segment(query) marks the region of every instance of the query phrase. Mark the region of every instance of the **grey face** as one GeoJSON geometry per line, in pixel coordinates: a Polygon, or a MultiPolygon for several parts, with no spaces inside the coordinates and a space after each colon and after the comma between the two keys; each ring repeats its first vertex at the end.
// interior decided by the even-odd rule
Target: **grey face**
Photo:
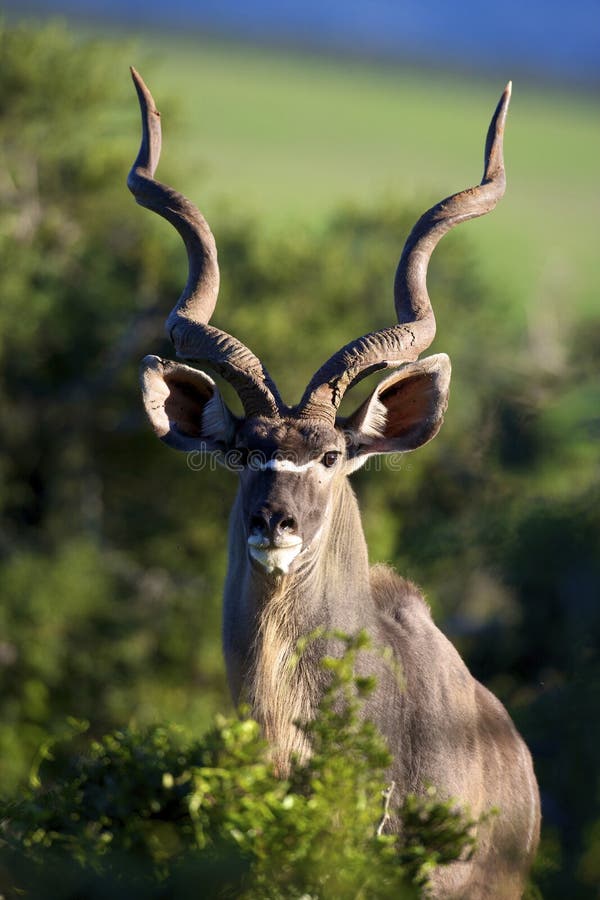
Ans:
{"type": "Polygon", "coordinates": [[[242,504],[249,554],[252,563],[272,574],[286,574],[299,569],[317,547],[328,511],[333,486],[344,473],[345,443],[342,433],[334,428],[311,421],[258,419],[243,422],[236,437],[236,450],[243,468],[240,475],[242,504]]]}
{"type": "Polygon", "coordinates": [[[371,455],[412,451],[436,435],[446,407],[451,368],[447,357],[441,354],[405,365],[382,381],[351,416],[331,424],[317,416],[284,412],[270,416],[252,416],[240,420],[228,410],[213,380],[206,374],[184,365],[149,357],[144,361],[142,376],[145,406],[154,428],[164,442],[179,450],[216,454],[221,462],[240,473],[242,534],[252,566],[270,574],[288,574],[313,561],[336,500],[336,486],[371,455]]]}

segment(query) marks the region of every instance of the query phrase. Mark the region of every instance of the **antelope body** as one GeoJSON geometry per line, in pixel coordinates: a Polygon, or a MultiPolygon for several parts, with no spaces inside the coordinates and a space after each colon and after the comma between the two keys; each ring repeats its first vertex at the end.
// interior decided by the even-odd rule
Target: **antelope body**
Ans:
{"type": "Polygon", "coordinates": [[[435,626],[419,590],[385,566],[369,567],[359,510],[347,477],[371,455],[412,450],[434,437],[443,422],[450,379],[450,362],[444,354],[417,360],[435,336],[435,322],[426,286],[427,263],[439,239],[454,225],[490,211],[505,191],[502,139],[511,86],[507,86],[493,117],[486,142],[484,177],[480,185],[447,198],[421,216],[407,240],[395,275],[394,296],[398,324],[355,340],[338,351],[314,374],[299,404],[287,407],[259,359],[237,339],[208,324],[217,300],[219,277],[214,237],[201,214],[184,196],[153,179],[160,152],[160,120],[151,95],[138,74],[132,70],[142,113],[143,141],[127,182],[138,203],[159,213],[176,227],[186,244],[189,264],[188,282],[166,325],[180,358],[204,361],[234,386],[244,406],[244,418],[231,414],[210,376],[183,364],[148,356],[141,367],[145,408],[158,437],[177,450],[211,452],[240,469],[240,486],[230,520],[229,565],[224,598],[223,640],[229,681],[234,701],[246,696],[271,745],[276,766],[285,773],[291,753],[310,754],[305,737],[293,722],[311,719],[326,685],[318,659],[333,649],[328,638],[313,642],[295,667],[288,665],[299,638],[319,628],[355,633],[364,628],[378,647],[390,647],[403,672],[404,685],[375,653],[367,662],[378,683],[364,710],[387,740],[394,759],[390,774],[398,804],[404,795],[434,784],[441,796],[457,798],[476,817],[495,806],[501,813],[480,830],[476,855],[437,870],[433,891],[438,898],[519,898],[539,838],[539,797],[530,755],[501,703],[473,678],[452,645],[435,626]],[[349,418],[336,414],[345,391],[371,372],[395,368],[349,418]]]}

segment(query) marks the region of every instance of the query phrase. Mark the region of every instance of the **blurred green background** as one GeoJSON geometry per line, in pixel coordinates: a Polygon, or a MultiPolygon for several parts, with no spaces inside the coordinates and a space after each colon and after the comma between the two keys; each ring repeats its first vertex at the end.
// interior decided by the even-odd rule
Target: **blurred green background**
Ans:
{"type": "MultiPolygon", "coordinates": [[[[288,401],[297,400],[312,371],[345,341],[392,321],[391,283],[403,240],[418,214],[441,197],[479,180],[485,131],[503,82],[182,38],[141,36],[127,43],[57,25],[3,24],[0,33],[0,475],[0,776],[4,793],[19,792],[46,741],[69,730],[68,716],[89,720],[92,736],[122,725],[177,721],[200,731],[228,701],[220,644],[220,594],[225,572],[227,514],[236,489],[233,475],[220,471],[194,471],[153,437],[142,413],[137,380],[138,360],[149,351],[172,356],[162,325],[185,280],[185,253],[167,225],[135,205],[124,184],[139,142],[139,112],[126,67],[134,62],[150,85],[163,115],[164,152],[159,175],[197,201],[214,228],[223,272],[215,323],[238,336],[262,357],[288,401]]],[[[516,84],[507,133],[508,192],[495,213],[451,234],[435,253],[428,280],[439,324],[434,351],[449,352],[455,370],[446,425],[434,443],[406,458],[401,472],[375,468],[355,475],[372,560],[387,560],[424,587],[436,619],[461,650],[473,672],[503,699],[532,749],[544,804],[543,855],[538,879],[545,898],[592,898],[600,881],[598,585],[599,474],[597,460],[600,335],[595,171],[600,145],[596,102],[586,94],[516,84]]],[[[350,408],[374,384],[371,379],[345,401],[350,408]]]]}

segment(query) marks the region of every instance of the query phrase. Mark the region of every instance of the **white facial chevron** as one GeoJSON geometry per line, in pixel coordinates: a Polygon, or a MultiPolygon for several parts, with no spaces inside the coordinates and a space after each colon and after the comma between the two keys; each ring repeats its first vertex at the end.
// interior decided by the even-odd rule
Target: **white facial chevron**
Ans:
{"type": "Polygon", "coordinates": [[[256,465],[257,470],[262,471],[270,470],[278,471],[300,473],[306,472],[318,462],[316,459],[300,465],[286,459],[273,459],[256,465]]]}

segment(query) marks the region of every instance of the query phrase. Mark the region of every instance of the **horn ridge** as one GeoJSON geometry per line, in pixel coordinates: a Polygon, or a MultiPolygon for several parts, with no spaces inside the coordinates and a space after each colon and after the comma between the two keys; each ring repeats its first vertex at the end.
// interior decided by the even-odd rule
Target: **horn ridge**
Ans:
{"type": "Polygon", "coordinates": [[[333,423],[340,403],[347,389],[374,371],[413,361],[433,342],[436,330],[435,318],[426,282],[429,260],[440,239],[456,225],[490,212],[504,194],[506,183],[503,156],[503,135],[512,86],[509,81],[494,112],[486,137],[484,173],[481,184],[449,196],[425,212],[413,227],[404,245],[394,280],[394,303],[398,323],[350,342],[324,363],[311,379],[297,408],[298,414],[304,417],[315,416],[333,423]]]}
{"type": "Polygon", "coordinates": [[[154,179],[161,153],[161,129],[160,116],[151,93],[137,71],[131,66],[131,73],[139,101],[142,120],[142,138],[137,157],[128,175],[127,184],[137,203],[159,214],[175,227],[185,244],[188,260],[188,276],[184,289],[167,319],[166,328],[179,358],[207,362],[233,386],[241,400],[246,416],[277,415],[283,405],[276,387],[260,360],[236,338],[208,324],[216,305],[219,287],[219,272],[216,244],[209,226],[197,207],[178,191],[154,179]]]}

